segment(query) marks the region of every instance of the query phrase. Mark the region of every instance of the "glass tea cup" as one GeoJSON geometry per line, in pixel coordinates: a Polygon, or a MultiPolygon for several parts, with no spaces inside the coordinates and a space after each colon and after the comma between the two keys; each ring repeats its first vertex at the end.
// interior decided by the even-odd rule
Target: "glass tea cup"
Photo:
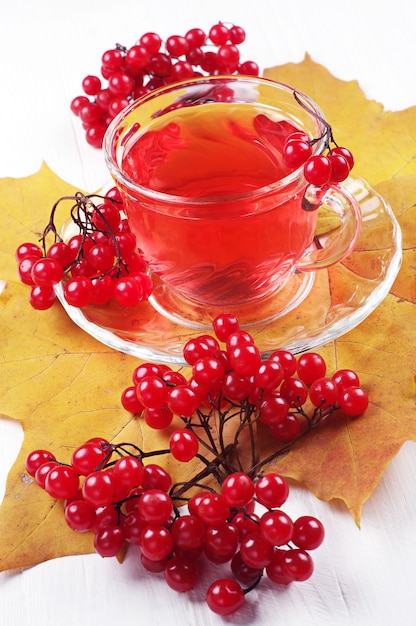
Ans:
{"type": "Polygon", "coordinates": [[[314,155],[322,154],[327,145],[329,127],[320,108],[306,95],[287,85],[263,78],[218,76],[197,78],[154,90],[126,107],[111,123],[104,138],[104,152],[107,166],[122,196],[127,217],[157,287],[154,294],[169,294],[184,304],[223,309],[254,304],[280,291],[294,275],[313,273],[338,263],[352,251],[359,233],[361,214],[357,202],[341,184],[327,184],[321,189],[310,186],[305,179],[302,166],[294,170],[287,167],[283,159],[283,143],[292,132],[305,132],[312,142],[314,155]],[[324,204],[336,216],[337,226],[318,242],[316,232],[319,209],[324,204]]]}

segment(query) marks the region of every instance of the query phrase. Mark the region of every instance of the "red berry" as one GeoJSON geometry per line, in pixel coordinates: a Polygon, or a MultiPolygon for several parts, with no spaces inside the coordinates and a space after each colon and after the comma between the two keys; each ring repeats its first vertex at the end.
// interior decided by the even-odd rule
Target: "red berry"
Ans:
{"type": "Polygon", "coordinates": [[[289,404],[287,400],[280,395],[272,394],[264,394],[260,404],[259,417],[260,421],[271,426],[275,426],[282,422],[287,418],[289,411],[289,404]]]}
{"type": "Polygon", "coordinates": [[[276,508],[281,506],[286,502],[289,492],[288,482],[281,476],[275,473],[268,473],[261,477],[255,484],[255,494],[258,502],[268,508],[276,508]]]}
{"type": "Polygon", "coordinates": [[[230,509],[225,500],[220,494],[209,492],[205,492],[202,496],[196,508],[196,513],[203,522],[208,525],[213,525],[225,523],[230,515],[230,509]]]}
{"type": "Polygon", "coordinates": [[[259,366],[261,361],[261,355],[259,349],[253,344],[241,344],[232,349],[229,354],[230,364],[231,368],[241,375],[250,375],[255,373],[259,366]]]}
{"type": "Polygon", "coordinates": [[[92,505],[81,499],[70,502],[65,508],[64,513],[65,520],[70,528],[78,532],[86,532],[92,529],[96,521],[96,513],[95,509],[92,505]]]}
{"type": "Polygon", "coordinates": [[[283,570],[292,581],[305,581],[312,575],[314,567],[312,557],[305,551],[297,548],[290,550],[285,550],[283,558],[283,570]]]}
{"type": "Polygon", "coordinates": [[[106,457],[107,451],[99,442],[93,441],[88,441],[77,448],[73,453],[71,457],[71,464],[78,474],[86,476],[95,470],[106,457]]]}
{"type": "Polygon", "coordinates": [[[209,31],[209,38],[214,44],[219,46],[224,44],[228,42],[229,36],[229,28],[225,24],[219,23],[211,27],[209,31]]]}
{"type": "Polygon", "coordinates": [[[44,488],[45,486],[46,477],[50,470],[57,466],[58,462],[54,459],[47,461],[38,466],[35,473],[35,481],[40,487],[44,488]]]}
{"type": "Polygon", "coordinates": [[[142,300],[142,291],[139,282],[132,276],[127,276],[117,279],[115,282],[113,295],[116,302],[123,307],[132,307],[142,300]]]}
{"type": "Polygon", "coordinates": [[[322,186],[328,183],[331,177],[331,163],[328,157],[323,155],[316,155],[310,157],[304,165],[304,174],[307,181],[313,185],[318,186],[322,186]]]}
{"type": "Polygon", "coordinates": [[[53,243],[48,249],[46,257],[56,260],[63,268],[70,265],[74,261],[75,257],[74,253],[66,243],[62,241],[53,243]]]}
{"type": "Polygon", "coordinates": [[[108,81],[108,87],[110,92],[115,96],[121,96],[125,97],[128,96],[133,89],[134,85],[134,81],[132,77],[128,74],[123,72],[114,72],[110,77],[108,81]]]}
{"type": "Polygon", "coordinates": [[[83,79],[82,84],[83,89],[86,94],[91,96],[95,96],[101,88],[101,82],[100,78],[94,75],[88,75],[83,79]]]}
{"type": "Polygon", "coordinates": [[[227,68],[231,72],[235,71],[237,67],[239,61],[240,55],[239,50],[236,45],[230,44],[222,44],[217,51],[218,63],[221,67],[227,68]]]}
{"type": "Polygon", "coordinates": [[[61,264],[53,258],[45,257],[46,258],[41,258],[34,263],[31,272],[33,282],[37,285],[46,287],[50,287],[58,283],[63,278],[63,269],[61,264]]]}
{"type": "Polygon", "coordinates": [[[75,470],[70,466],[55,464],[47,474],[45,480],[45,489],[53,498],[65,500],[69,498],[75,494],[79,487],[79,477],[75,470]]]}
{"type": "Polygon", "coordinates": [[[292,540],[297,547],[306,550],[312,550],[317,548],[323,543],[325,532],[322,523],[317,518],[310,516],[302,516],[295,521],[294,526],[292,540]]]}
{"type": "Polygon", "coordinates": [[[25,461],[25,466],[26,470],[31,476],[35,476],[37,469],[44,463],[48,461],[55,461],[56,457],[50,451],[42,449],[38,449],[29,453],[25,461]]]}
{"type": "Polygon", "coordinates": [[[271,391],[277,388],[284,378],[284,371],[282,366],[276,361],[272,360],[265,361],[258,368],[254,376],[254,381],[257,386],[266,391],[271,391]]]}
{"type": "Polygon", "coordinates": [[[82,486],[82,492],[83,498],[97,508],[100,507],[104,507],[110,504],[113,500],[115,492],[115,485],[109,473],[105,471],[93,471],[86,477],[82,486]]]}
{"type": "Polygon", "coordinates": [[[92,293],[91,281],[84,276],[75,276],[66,283],[64,287],[64,297],[68,304],[76,307],[81,308],[91,303],[92,293]]]}
{"type": "Polygon", "coordinates": [[[159,561],[168,556],[171,552],[173,548],[173,540],[170,531],[162,525],[154,524],[149,524],[143,531],[141,535],[140,546],[141,550],[145,557],[153,561],[159,561]]]}
{"type": "Polygon", "coordinates": [[[275,424],[271,424],[270,427],[272,433],[274,437],[281,441],[291,441],[297,437],[300,433],[301,429],[301,423],[297,415],[289,413],[284,420],[279,422],[275,424]]]}
{"type": "Polygon", "coordinates": [[[297,365],[297,361],[295,356],[291,352],[284,350],[277,350],[270,355],[269,360],[278,362],[282,366],[284,373],[284,377],[291,377],[296,371],[297,365]]]}
{"type": "Polygon", "coordinates": [[[199,444],[195,435],[192,431],[185,429],[178,429],[171,434],[169,442],[170,450],[174,458],[182,462],[186,462],[195,457],[198,452],[199,444]]]}
{"type": "Polygon", "coordinates": [[[179,592],[186,592],[192,590],[196,585],[198,578],[198,570],[192,561],[178,557],[174,557],[168,561],[164,570],[165,579],[169,587],[179,592]]]}
{"type": "Polygon", "coordinates": [[[240,75],[257,76],[259,75],[260,70],[258,64],[253,61],[245,61],[238,66],[238,71],[240,75]]]}
{"type": "Polygon", "coordinates": [[[314,381],[311,385],[309,391],[309,396],[312,403],[315,407],[319,407],[320,409],[324,409],[332,405],[335,405],[338,399],[339,389],[332,379],[321,377],[314,381]]]}
{"type": "Polygon", "coordinates": [[[367,392],[359,386],[351,386],[344,389],[341,393],[339,399],[339,403],[342,411],[349,417],[356,417],[364,413],[368,406],[369,400],[367,392]]]}
{"type": "Polygon", "coordinates": [[[173,414],[171,410],[167,407],[164,406],[159,408],[152,407],[148,407],[144,408],[143,415],[145,421],[148,426],[153,429],[157,430],[161,430],[167,428],[171,423],[173,419],[173,414]]]}
{"type": "Polygon", "coordinates": [[[126,53],[125,60],[126,66],[130,71],[134,72],[138,72],[144,68],[148,62],[150,57],[149,51],[142,45],[133,45],[126,53]]]}
{"type": "Polygon", "coordinates": [[[29,301],[32,307],[37,310],[46,310],[52,307],[56,300],[56,294],[54,288],[51,286],[44,286],[34,285],[31,289],[29,295],[29,301]]]}
{"type": "Polygon", "coordinates": [[[91,304],[101,305],[106,303],[110,301],[113,296],[114,290],[114,283],[111,277],[107,274],[94,277],[91,277],[91,304]]]}
{"type": "Polygon", "coordinates": [[[151,489],[143,492],[139,500],[138,509],[139,514],[145,522],[155,524],[162,524],[167,522],[172,512],[172,501],[169,495],[165,491],[158,489],[151,489]]]}
{"type": "Polygon", "coordinates": [[[162,489],[165,491],[169,491],[172,481],[170,476],[167,471],[160,466],[156,464],[149,464],[144,467],[144,474],[142,482],[142,487],[145,489],[155,488],[162,489]]]}
{"type": "Polygon", "coordinates": [[[140,44],[147,50],[152,54],[155,54],[159,49],[161,45],[162,41],[159,35],[153,32],[147,32],[140,37],[140,44]]]}
{"type": "Polygon", "coordinates": [[[231,43],[238,45],[244,42],[246,37],[246,33],[244,29],[240,26],[237,25],[233,25],[229,30],[229,39],[231,43]]]}
{"type": "Polygon", "coordinates": [[[200,47],[204,45],[206,40],[206,34],[202,29],[198,28],[192,28],[185,34],[185,38],[190,48],[195,48],[200,47]]]}
{"type": "Polygon", "coordinates": [[[342,391],[346,388],[352,386],[360,386],[359,378],[356,372],[352,370],[348,369],[341,369],[333,374],[332,379],[337,386],[340,391],[342,391]]]}
{"type": "Polygon", "coordinates": [[[114,71],[118,69],[122,66],[123,62],[123,55],[119,49],[115,48],[115,49],[108,50],[103,53],[101,60],[103,66],[110,69],[114,71]]]}
{"type": "Polygon", "coordinates": [[[330,152],[328,155],[331,165],[331,181],[336,183],[344,181],[348,177],[350,170],[349,164],[346,158],[341,154],[334,153],[330,152]]]}
{"type": "Polygon", "coordinates": [[[159,376],[149,375],[143,378],[139,383],[137,387],[137,394],[140,401],[145,407],[160,408],[167,405],[168,395],[168,388],[163,380],[159,376]]]}
{"type": "Polygon", "coordinates": [[[215,613],[221,615],[228,615],[234,613],[243,606],[245,599],[244,593],[241,587],[237,581],[230,579],[221,579],[212,583],[208,589],[206,596],[206,601],[210,609],[215,613]]]}
{"type": "Polygon", "coordinates": [[[175,57],[179,57],[186,54],[189,49],[189,45],[188,41],[185,37],[177,35],[173,35],[168,37],[165,43],[166,50],[171,56],[175,57]]]}
{"type": "Polygon", "coordinates": [[[261,518],[259,527],[260,533],[264,539],[274,546],[281,546],[287,544],[291,541],[293,533],[293,523],[291,519],[284,511],[278,510],[272,510],[274,511],[269,511],[263,514],[261,518]]]}
{"type": "Polygon", "coordinates": [[[267,566],[265,571],[269,580],[270,580],[276,584],[283,585],[287,585],[291,583],[293,579],[289,572],[284,568],[284,558],[287,550],[277,549],[279,550],[275,550],[272,561],[267,566]]]}
{"type": "Polygon", "coordinates": [[[102,111],[99,106],[95,103],[87,102],[81,109],[79,113],[79,117],[84,124],[87,129],[90,126],[96,125],[101,123],[102,119],[102,111]]]}
{"type": "Polygon", "coordinates": [[[29,242],[28,243],[24,243],[18,246],[15,255],[17,262],[20,263],[23,259],[28,257],[37,258],[41,258],[43,255],[41,248],[36,244],[29,242]]]}
{"type": "Polygon", "coordinates": [[[137,396],[136,387],[134,386],[130,386],[123,391],[121,397],[121,401],[123,408],[132,413],[137,414],[141,414],[144,408],[142,404],[139,400],[137,396]]]}
{"type": "Polygon", "coordinates": [[[290,406],[295,407],[299,407],[303,405],[306,401],[308,396],[308,389],[305,383],[301,380],[297,378],[288,377],[290,378],[285,378],[280,387],[280,395],[288,402],[290,406]]]}
{"type": "Polygon", "coordinates": [[[331,149],[329,154],[335,155],[333,154],[341,155],[347,160],[349,167],[350,171],[353,168],[354,164],[354,158],[352,154],[349,149],[348,149],[344,147],[338,146],[336,147],[331,149]]]}
{"type": "Polygon", "coordinates": [[[167,404],[172,412],[183,417],[190,417],[199,408],[200,402],[200,396],[187,384],[179,385],[171,389],[168,394],[167,404]]]}
{"type": "Polygon", "coordinates": [[[239,331],[239,321],[236,315],[232,314],[220,314],[213,320],[212,325],[217,338],[220,340],[218,341],[226,342],[231,333],[239,331]]]}
{"type": "Polygon", "coordinates": [[[262,536],[259,530],[246,535],[242,540],[240,546],[240,551],[243,561],[250,567],[254,568],[254,569],[266,567],[272,560],[274,551],[274,546],[262,536]]]}
{"type": "Polygon", "coordinates": [[[116,556],[121,550],[125,541],[123,532],[120,526],[108,524],[97,531],[94,538],[94,548],[99,555],[103,557],[111,557],[116,556]]]}
{"type": "Polygon", "coordinates": [[[322,356],[314,352],[308,352],[299,356],[297,363],[297,373],[299,377],[305,384],[309,385],[316,380],[325,376],[326,370],[326,363],[322,356]]]}
{"type": "Polygon", "coordinates": [[[287,166],[291,168],[296,169],[305,163],[312,153],[312,149],[310,144],[306,141],[293,139],[285,143],[283,154],[284,160],[287,166]]]}
{"type": "Polygon", "coordinates": [[[108,111],[111,118],[113,118],[117,115],[129,104],[129,100],[123,96],[113,96],[109,103],[108,107],[108,111]]]}
{"type": "Polygon", "coordinates": [[[237,508],[245,506],[252,500],[254,493],[254,484],[252,479],[246,474],[242,472],[234,472],[226,477],[221,488],[221,493],[227,504],[231,507],[235,507],[237,508]]]}
{"type": "Polygon", "coordinates": [[[174,543],[174,545],[185,550],[189,550],[201,547],[204,544],[206,536],[206,526],[196,515],[188,514],[180,516],[176,519],[170,529],[174,543]]]}
{"type": "Polygon", "coordinates": [[[71,101],[70,108],[73,113],[79,117],[81,109],[85,106],[85,105],[89,103],[89,99],[85,96],[77,96],[71,101]]]}

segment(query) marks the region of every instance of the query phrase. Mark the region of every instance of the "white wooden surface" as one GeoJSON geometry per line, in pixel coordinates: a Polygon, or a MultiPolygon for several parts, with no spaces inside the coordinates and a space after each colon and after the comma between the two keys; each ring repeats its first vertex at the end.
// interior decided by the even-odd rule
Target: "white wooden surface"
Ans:
{"type": "MultiPolygon", "coordinates": [[[[248,38],[242,49],[244,58],[256,60],[263,68],[291,61],[299,63],[307,52],[342,80],[358,79],[368,98],[382,102],[387,109],[398,110],[416,104],[416,56],[414,46],[415,12],[411,0],[250,0],[212,0],[208,2],[177,0],[72,0],[66,3],[55,0],[3,0],[0,10],[0,176],[26,176],[37,171],[43,159],[60,177],[84,189],[96,189],[107,177],[101,154],[87,147],[68,108],[71,98],[79,93],[82,76],[99,71],[100,53],[117,42],[130,45],[146,30],[156,30],[164,37],[198,26],[206,29],[218,20],[237,22],[246,29],[248,38]]],[[[271,624],[329,626],[413,626],[416,622],[415,570],[416,566],[416,535],[415,444],[408,442],[391,463],[372,498],[365,504],[360,531],[342,505],[323,503],[301,489],[293,489],[287,508],[290,514],[317,514],[326,526],[326,542],[315,554],[316,570],[311,580],[283,590],[263,584],[249,596],[246,610],[224,620],[210,613],[197,593],[185,597],[169,590],[159,579],[143,573],[133,549],[124,564],[94,555],[54,560],[22,572],[0,573],[0,624],[4,626],[99,625],[112,622],[163,625],[271,624]]],[[[15,422],[0,421],[0,498],[8,470],[18,452],[23,433],[15,422]]]]}

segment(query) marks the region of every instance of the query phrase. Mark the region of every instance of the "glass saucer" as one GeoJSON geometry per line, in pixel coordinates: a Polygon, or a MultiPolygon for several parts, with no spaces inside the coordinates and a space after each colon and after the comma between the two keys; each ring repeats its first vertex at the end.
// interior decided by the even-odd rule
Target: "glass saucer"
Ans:
{"type": "MultiPolygon", "coordinates": [[[[398,273],[401,263],[401,232],[396,219],[388,203],[362,179],[350,178],[344,184],[360,204],[363,218],[361,232],[353,252],[342,262],[313,274],[295,274],[279,292],[262,301],[233,310],[226,309],[238,315],[241,325],[253,335],[264,359],[274,350],[287,349],[296,354],[317,348],[327,342],[335,339],[357,326],[378,306],[388,293],[398,273]],[[286,303],[282,314],[282,298],[286,303]]],[[[155,285],[155,294],[149,301],[128,309],[123,309],[112,302],[103,306],[89,306],[81,310],[67,304],[63,296],[62,285],[58,285],[57,295],[68,315],[79,327],[105,345],[145,360],[173,365],[184,365],[182,350],[186,341],[210,330],[210,322],[219,311],[205,309],[163,293],[163,287],[155,285]]]]}

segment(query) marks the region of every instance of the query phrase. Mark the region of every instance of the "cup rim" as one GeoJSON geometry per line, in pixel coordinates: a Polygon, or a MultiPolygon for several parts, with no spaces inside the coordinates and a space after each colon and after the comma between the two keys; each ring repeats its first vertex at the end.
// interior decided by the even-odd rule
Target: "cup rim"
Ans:
{"type": "MultiPolygon", "coordinates": [[[[182,90],[195,84],[206,84],[230,82],[239,82],[268,85],[296,95],[314,112],[313,116],[322,126],[322,132],[326,125],[320,121],[326,121],[323,111],[309,96],[296,88],[285,83],[264,77],[256,77],[240,75],[220,75],[216,76],[201,76],[159,87],[133,101],[117,114],[110,123],[105,133],[103,141],[103,152],[106,165],[115,181],[120,183],[132,193],[137,193],[150,200],[168,205],[197,206],[206,206],[219,203],[226,204],[260,197],[283,190],[297,181],[303,179],[303,164],[284,177],[264,186],[237,194],[206,198],[177,195],[151,189],[137,183],[124,173],[114,159],[112,147],[119,125],[131,112],[144,103],[168,92],[182,90]]],[[[321,137],[313,146],[313,154],[319,154],[325,145],[325,138],[321,137]]]]}

